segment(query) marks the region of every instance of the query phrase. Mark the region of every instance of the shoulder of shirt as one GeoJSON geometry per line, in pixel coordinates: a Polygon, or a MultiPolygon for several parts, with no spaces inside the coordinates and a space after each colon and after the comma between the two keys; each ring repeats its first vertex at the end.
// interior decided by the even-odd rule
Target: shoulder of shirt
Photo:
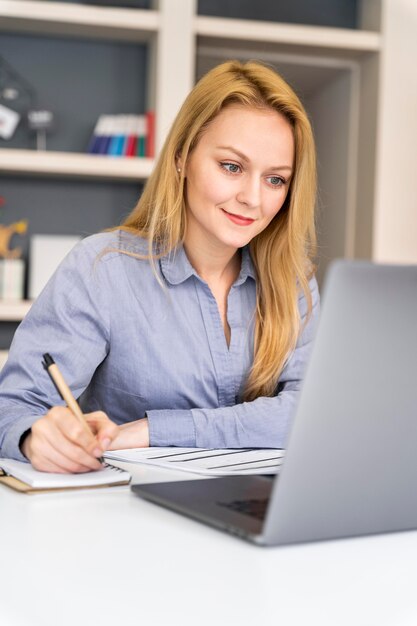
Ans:
{"type": "Polygon", "coordinates": [[[88,255],[97,256],[102,259],[107,260],[116,256],[126,256],[126,253],[144,255],[148,255],[148,242],[147,240],[132,233],[118,229],[110,231],[98,233],[84,238],[75,248],[88,255]]]}

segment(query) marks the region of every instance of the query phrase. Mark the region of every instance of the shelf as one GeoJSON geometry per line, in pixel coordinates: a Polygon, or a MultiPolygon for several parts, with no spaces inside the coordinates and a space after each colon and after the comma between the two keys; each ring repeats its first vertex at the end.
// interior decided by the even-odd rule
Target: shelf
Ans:
{"type": "Polygon", "coordinates": [[[29,310],[32,304],[32,301],[26,300],[18,301],[14,301],[0,300],[0,321],[21,321],[29,310]]]}
{"type": "Polygon", "coordinates": [[[248,50],[259,50],[260,53],[270,50],[272,45],[281,51],[288,52],[301,51],[302,53],[325,54],[353,59],[368,53],[378,52],[381,48],[381,35],[375,32],[358,30],[265,22],[252,20],[230,19],[202,16],[197,16],[194,21],[194,28],[200,45],[209,45],[213,47],[226,47],[232,52],[234,48],[243,46],[248,50]]]}
{"type": "Polygon", "coordinates": [[[74,3],[65,3],[50,1],[28,0],[0,0],[0,30],[5,31],[49,35],[93,37],[140,42],[148,41],[152,36],[158,32],[160,19],[157,11],[150,10],[118,8],[91,6],[74,3]]]}
{"type": "Polygon", "coordinates": [[[103,155],[96,155],[47,151],[0,149],[0,175],[8,174],[31,175],[47,177],[69,177],[139,182],[147,179],[152,171],[154,160],[140,157],[111,157],[103,155]]]}

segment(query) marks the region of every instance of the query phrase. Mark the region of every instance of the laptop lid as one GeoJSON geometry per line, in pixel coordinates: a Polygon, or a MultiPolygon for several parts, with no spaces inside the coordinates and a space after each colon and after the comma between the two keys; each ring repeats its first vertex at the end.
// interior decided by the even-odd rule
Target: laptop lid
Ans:
{"type": "Polygon", "coordinates": [[[265,522],[263,540],[269,545],[417,528],[417,267],[373,265],[369,263],[340,261],[333,264],[327,277],[319,326],[291,434],[283,468],[275,486],[265,522]]]}

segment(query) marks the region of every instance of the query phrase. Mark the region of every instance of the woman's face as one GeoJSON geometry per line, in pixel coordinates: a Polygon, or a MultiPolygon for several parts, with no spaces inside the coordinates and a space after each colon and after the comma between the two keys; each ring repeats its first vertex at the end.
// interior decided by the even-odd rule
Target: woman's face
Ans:
{"type": "Polygon", "coordinates": [[[230,252],[247,244],[257,235],[264,230],[281,208],[286,198],[293,169],[294,155],[294,141],[291,126],[284,116],[271,109],[260,110],[238,105],[231,105],[221,111],[207,128],[185,165],[186,191],[187,228],[185,243],[189,245],[209,245],[211,249],[221,252],[230,252]]]}

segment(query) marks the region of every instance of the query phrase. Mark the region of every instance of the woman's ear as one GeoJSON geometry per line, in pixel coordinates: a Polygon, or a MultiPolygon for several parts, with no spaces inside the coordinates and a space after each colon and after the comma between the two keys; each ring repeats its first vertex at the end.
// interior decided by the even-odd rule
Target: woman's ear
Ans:
{"type": "Polygon", "coordinates": [[[182,172],[182,162],[180,158],[177,158],[176,161],[176,169],[178,174],[181,174],[182,172]]]}
{"type": "Polygon", "coordinates": [[[176,162],[176,170],[178,174],[184,176],[185,178],[185,172],[183,167],[183,163],[182,159],[180,155],[178,155],[177,154],[175,164],[176,162]]]}

